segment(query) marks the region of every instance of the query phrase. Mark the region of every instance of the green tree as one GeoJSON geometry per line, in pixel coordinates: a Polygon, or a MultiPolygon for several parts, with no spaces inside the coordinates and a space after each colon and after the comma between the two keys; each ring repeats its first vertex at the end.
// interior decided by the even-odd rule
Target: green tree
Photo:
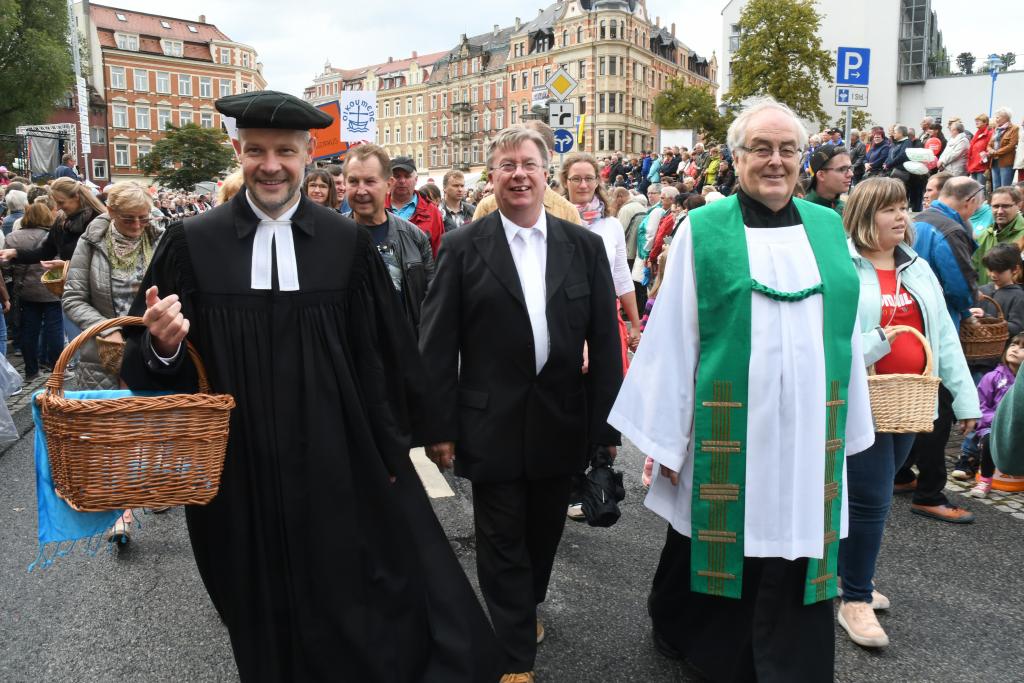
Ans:
{"type": "Polygon", "coordinates": [[[73,85],[72,57],[67,40],[68,16],[66,0],[0,0],[0,132],[9,132],[20,125],[46,123],[56,104],[73,85]]]}
{"type": "Polygon", "coordinates": [[[191,191],[197,183],[210,181],[224,174],[236,164],[235,156],[226,134],[218,128],[201,128],[191,122],[178,127],[169,124],[166,136],[154,144],[150,152],[139,160],[139,168],[146,174],[155,175],[158,183],[169,188],[191,191]]]}
{"type": "Polygon", "coordinates": [[[975,56],[969,52],[963,52],[956,56],[956,62],[961,74],[968,75],[973,74],[973,67],[976,60],[975,56]]]}
{"type": "Polygon", "coordinates": [[[1010,69],[1016,62],[1016,54],[1012,52],[1008,52],[998,56],[1002,62],[1001,70],[1006,71],[1010,69]]]}
{"type": "MultiPolygon", "coordinates": [[[[870,128],[872,124],[872,119],[871,115],[867,110],[860,108],[854,108],[852,116],[852,125],[854,129],[862,131],[870,128]]],[[[846,119],[845,111],[843,111],[830,126],[845,131],[846,119]]]]}
{"type": "Polygon", "coordinates": [[[724,140],[727,125],[726,118],[719,114],[714,96],[704,88],[691,86],[681,79],[672,81],[669,87],[658,95],[654,102],[653,121],[663,129],[689,129],[697,132],[707,139],[714,140],[724,140]]]}
{"type": "Polygon", "coordinates": [[[798,116],[825,124],[828,118],[821,104],[821,90],[823,82],[830,82],[835,62],[829,51],[823,49],[819,35],[822,17],[816,10],[814,0],[751,0],[742,11],[739,21],[740,41],[732,63],[730,91],[726,94],[726,101],[737,104],[752,96],[770,96],[792,108],[798,116]]]}

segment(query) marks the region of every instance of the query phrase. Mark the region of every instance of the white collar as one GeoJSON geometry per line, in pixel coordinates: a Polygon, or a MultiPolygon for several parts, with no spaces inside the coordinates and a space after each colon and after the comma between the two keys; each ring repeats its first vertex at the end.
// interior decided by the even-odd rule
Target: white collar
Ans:
{"type": "Polygon", "coordinates": [[[508,243],[510,244],[520,229],[536,229],[546,240],[547,234],[547,227],[546,212],[542,206],[537,222],[531,226],[519,226],[508,218],[502,213],[498,211],[508,243]]]}
{"type": "Polygon", "coordinates": [[[290,222],[297,211],[301,201],[301,197],[296,201],[294,205],[285,211],[282,215],[277,218],[272,218],[254,204],[250,196],[248,191],[245,191],[245,198],[253,212],[261,221],[280,222],[290,222]]]}

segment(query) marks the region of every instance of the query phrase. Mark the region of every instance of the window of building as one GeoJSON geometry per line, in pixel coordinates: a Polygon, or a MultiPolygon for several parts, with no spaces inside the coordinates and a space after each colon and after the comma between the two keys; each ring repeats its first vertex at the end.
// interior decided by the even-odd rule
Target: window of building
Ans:
{"type": "Polygon", "coordinates": [[[213,128],[213,112],[201,112],[200,117],[200,126],[203,128],[213,128]]]}
{"type": "Polygon", "coordinates": [[[251,90],[252,86],[251,82],[247,81],[243,81],[242,84],[242,92],[248,92],[251,90]]]}
{"type": "Polygon", "coordinates": [[[576,39],[576,43],[579,44],[583,42],[583,29],[582,25],[577,27],[576,39]]]}
{"type": "Polygon", "coordinates": [[[532,74],[533,86],[537,87],[541,85],[540,80],[540,74],[539,70],[533,70],[532,74]]]}
{"type": "Polygon", "coordinates": [[[135,107],[136,119],[136,129],[141,130],[150,130],[151,127],[150,122],[150,115],[149,108],[144,106],[137,106],[135,107]]]}
{"type": "Polygon", "coordinates": [[[475,111],[471,118],[471,132],[475,133],[479,131],[479,116],[475,111]]]}
{"type": "Polygon", "coordinates": [[[578,107],[579,111],[578,112],[579,115],[583,115],[586,114],[586,106],[587,100],[585,96],[580,96],[578,99],[579,102],[578,107]]]}
{"type": "Polygon", "coordinates": [[[606,95],[603,93],[598,93],[598,113],[606,113],[606,95]]]}
{"type": "Polygon", "coordinates": [[[400,125],[394,127],[394,143],[399,145],[402,141],[402,130],[400,125]]]}
{"type": "Polygon", "coordinates": [[[517,89],[517,79],[515,75],[516,74],[512,74],[510,78],[510,91],[514,93],[517,89]]]}
{"type": "Polygon", "coordinates": [[[442,148],[442,166],[447,167],[449,163],[449,151],[447,146],[442,148]]]}
{"type": "Polygon", "coordinates": [[[417,134],[416,138],[418,142],[424,142],[424,130],[422,122],[419,123],[417,123],[417,134]]]}
{"type": "Polygon", "coordinates": [[[483,130],[488,133],[491,129],[491,125],[492,115],[489,111],[484,113],[483,120],[483,130]]]}
{"type": "Polygon", "coordinates": [[[225,79],[221,79],[219,82],[219,96],[222,97],[231,96],[233,89],[233,84],[231,80],[225,79]]]}
{"type": "Polygon", "coordinates": [[[606,139],[605,132],[602,128],[596,132],[598,132],[598,148],[597,146],[598,151],[602,151],[606,149],[606,139]]]}
{"type": "Polygon", "coordinates": [[[479,88],[475,86],[471,89],[471,102],[475,105],[478,101],[478,94],[479,88]]]}
{"type": "Polygon", "coordinates": [[[127,20],[126,16],[122,13],[117,12],[115,15],[117,19],[118,20],[122,22],[127,22],[127,20]]]}
{"type": "Polygon", "coordinates": [[[616,21],[611,21],[609,29],[609,39],[615,40],[618,38],[617,23],[616,21]]]}
{"type": "Polygon", "coordinates": [[[178,93],[182,96],[192,96],[192,76],[184,74],[179,74],[178,79],[178,93]]]}
{"type": "Polygon", "coordinates": [[[437,132],[438,128],[436,119],[430,122],[430,134],[431,138],[437,138],[437,132]]]}
{"type": "Polygon", "coordinates": [[[599,57],[599,68],[598,75],[602,76],[606,75],[606,69],[607,71],[606,62],[607,62],[606,57],[599,57]]]}
{"type": "Polygon", "coordinates": [[[107,179],[107,159],[92,159],[92,177],[95,179],[107,179]]]}
{"type": "Polygon", "coordinates": [[[383,114],[382,118],[389,118],[391,110],[390,101],[385,101],[383,104],[383,114]]]}
{"type": "Polygon", "coordinates": [[[423,155],[422,150],[417,150],[417,168],[424,168],[424,159],[423,155]]]}
{"type": "Polygon", "coordinates": [[[529,111],[529,106],[527,102],[523,102],[521,106],[521,120],[525,121],[529,111]]]}
{"type": "Polygon", "coordinates": [[[401,100],[396,98],[394,101],[394,112],[396,117],[400,116],[402,115],[401,100]]]}
{"type": "Polygon", "coordinates": [[[161,108],[157,110],[157,129],[161,131],[166,130],[169,123],[171,123],[171,110],[169,109],[161,108]]]}
{"type": "Polygon", "coordinates": [[[212,90],[212,77],[207,77],[201,76],[199,79],[199,96],[205,98],[212,98],[213,95],[212,90]]]}
{"type": "Polygon", "coordinates": [[[611,93],[607,98],[608,102],[608,113],[616,113],[617,111],[616,106],[616,102],[617,98],[615,94],[611,93]]]}
{"type": "Polygon", "coordinates": [[[90,127],[90,139],[92,144],[99,145],[106,144],[107,140],[106,133],[106,129],[102,127],[90,127]]]}
{"type": "Polygon", "coordinates": [[[250,54],[247,52],[242,52],[241,57],[242,67],[249,68],[250,64],[250,54]]]}
{"type": "Polygon", "coordinates": [[[182,41],[172,40],[160,40],[164,55],[180,57],[183,55],[183,45],[182,41]]]}
{"type": "Polygon", "coordinates": [[[437,147],[430,147],[430,167],[437,167],[437,147]]]}
{"type": "Polygon", "coordinates": [[[413,129],[412,124],[407,124],[405,131],[405,138],[407,143],[413,142],[413,129]]]}
{"type": "Polygon", "coordinates": [[[171,90],[170,81],[171,83],[170,73],[168,72],[156,71],[156,92],[163,94],[170,94],[171,90]]]}
{"type": "Polygon", "coordinates": [[[424,113],[424,100],[422,95],[417,96],[416,105],[417,113],[424,113]]]}
{"type": "Polygon", "coordinates": [[[116,33],[115,38],[118,49],[124,50],[135,51],[139,51],[139,36],[136,34],[130,34],[116,33]]]}
{"type": "Polygon", "coordinates": [[[113,122],[113,127],[118,128],[128,128],[128,115],[127,106],[123,104],[112,104],[113,122]]]}
{"type": "Polygon", "coordinates": [[[515,125],[517,121],[517,110],[514,105],[510,107],[510,125],[515,125]]]}
{"type": "Polygon", "coordinates": [[[405,110],[407,115],[413,114],[413,101],[412,97],[407,97],[405,104],[405,110]]]}
{"type": "Polygon", "coordinates": [[[390,144],[391,142],[391,130],[388,126],[384,130],[384,137],[385,135],[384,143],[386,144],[390,144]]]}
{"type": "Polygon", "coordinates": [[[448,135],[448,120],[443,118],[441,123],[442,129],[442,134],[441,132],[442,137],[447,137],[448,135]]]}
{"type": "Polygon", "coordinates": [[[504,109],[499,109],[496,114],[496,129],[500,130],[504,128],[504,109]]]}
{"type": "Polygon", "coordinates": [[[495,80],[495,99],[502,99],[504,96],[503,90],[504,90],[504,80],[495,80]]]}
{"type": "Polygon", "coordinates": [[[480,154],[480,149],[478,143],[474,142],[472,145],[472,163],[476,164],[481,163],[480,154]]]}
{"type": "Polygon", "coordinates": [[[149,88],[149,74],[148,70],[136,68],[133,71],[133,82],[134,90],[138,92],[148,92],[149,88]]]}
{"type": "Polygon", "coordinates": [[[523,90],[527,90],[529,86],[528,83],[528,72],[524,71],[521,74],[521,87],[523,90]]]}
{"type": "Polygon", "coordinates": [[[187,25],[189,32],[194,33],[198,33],[197,27],[193,25],[187,25]]]}
{"type": "Polygon", "coordinates": [[[111,82],[111,88],[116,89],[126,89],[126,72],[125,67],[118,67],[112,66],[110,68],[111,82]]]}
{"type": "Polygon", "coordinates": [[[182,125],[190,124],[194,122],[193,116],[193,112],[190,110],[184,109],[179,112],[179,126],[182,125]]]}
{"type": "Polygon", "coordinates": [[[604,40],[606,37],[606,21],[602,20],[600,23],[599,32],[599,39],[604,40]]]}
{"type": "Polygon", "coordinates": [[[128,143],[118,143],[114,145],[115,152],[114,165],[121,167],[126,167],[130,166],[129,147],[128,143]]]}
{"type": "Polygon", "coordinates": [[[152,149],[152,145],[147,143],[139,143],[137,147],[137,159],[140,161],[145,157],[149,155],[152,149]]]}
{"type": "Polygon", "coordinates": [[[616,76],[618,72],[617,69],[617,64],[618,60],[614,57],[608,59],[609,65],[609,75],[616,76]]]}
{"type": "Polygon", "coordinates": [[[226,65],[231,63],[231,49],[223,47],[219,49],[219,59],[220,63],[226,65]]]}

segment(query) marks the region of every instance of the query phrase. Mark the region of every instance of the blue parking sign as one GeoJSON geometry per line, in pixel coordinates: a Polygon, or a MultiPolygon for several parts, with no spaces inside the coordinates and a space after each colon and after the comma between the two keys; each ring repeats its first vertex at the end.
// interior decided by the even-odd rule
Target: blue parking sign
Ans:
{"type": "Polygon", "coordinates": [[[870,49],[866,48],[839,47],[837,54],[837,72],[836,83],[842,85],[858,85],[865,86],[869,85],[870,49]]]}

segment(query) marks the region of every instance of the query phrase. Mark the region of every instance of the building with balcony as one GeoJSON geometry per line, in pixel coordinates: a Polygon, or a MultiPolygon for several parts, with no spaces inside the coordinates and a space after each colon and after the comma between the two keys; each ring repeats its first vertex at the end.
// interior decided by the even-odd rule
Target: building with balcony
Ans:
{"type": "Polygon", "coordinates": [[[414,50],[410,57],[398,60],[389,57],[387,62],[354,69],[336,69],[327,62],[322,73],[315,78],[313,84],[304,90],[303,98],[315,105],[339,99],[341,92],[347,90],[376,91],[378,103],[377,136],[375,142],[384,147],[391,157],[408,156],[415,160],[418,168],[425,169],[427,143],[426,132],[427,120],[426,83],[437,60],[447,53],[441,52],[421,56],[414,50]]]}
{"type": "MultiPolygon", "coordinates": [[[[232,40],[202,16],[194,21],[97,5],[85,1],[74,5],[78,26],[87,47],[89,83],[105,102],[107,125],[105,140],[111,182],[126,179],[149,181],[138,168],[138,162],[164,134],[168,124],[192,123],[209,128],[220,127],[220,116],[212,104],[218,97],[265,88],[266,84],[256,51],[252,47],[232,40]]],[[[92,143],[94,150],[98,143],[94,136],[92,143]]],[[[96,181],[102,180],[92,168],[96,181]]]]}

